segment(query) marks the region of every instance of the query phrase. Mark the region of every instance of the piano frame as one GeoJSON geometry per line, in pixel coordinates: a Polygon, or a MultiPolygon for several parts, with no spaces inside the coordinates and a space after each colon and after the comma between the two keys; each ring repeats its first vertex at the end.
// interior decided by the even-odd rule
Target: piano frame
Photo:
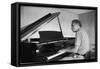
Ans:
{"type": "Polygon", "coordinates": [[[62,5],[48,4],[33,3],[27,3],[21,2],[17,2],[12,4],[11,5],[11,65],[17,66],[17,67],[21,66],[34,65],[41,65],[56,64],[62,64],[71,63],[75,63],[90,62],[97,62],[97,7],[93,7],[81,6],[76,6],[62,5]],[[33,6],[38,7],[44,7],[59,8],[64,8],[79,9],[86,9],[95,10],[96,12],[96,17],[95,28],[96,34],[95,32],[96,37],[95,35],[96,39],[95,40],[96,45],[95,43],[96,46],[95,59],[83,60],[77,60],[63,61],[58,61],[50,62],[36,63],[33,62],[29,63],[20,63],[20,43],[21,45],[20,40],[20,32],[21,34],[20,29],[20,17],[21,19],[20,14],[21,14],[20,11],[21,6],[31,6],[35,7],[33,6]]]}

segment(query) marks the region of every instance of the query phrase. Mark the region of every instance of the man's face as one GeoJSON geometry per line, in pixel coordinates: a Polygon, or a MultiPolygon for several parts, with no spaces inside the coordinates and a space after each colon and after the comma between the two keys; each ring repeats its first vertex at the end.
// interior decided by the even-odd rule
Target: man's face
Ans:
{"type": "Polygon", "coordinates": [[[74,23],[72,25],[72,30],[73,32],[77,32],[80,28],[80,26],[78,24],[74,23]]]}

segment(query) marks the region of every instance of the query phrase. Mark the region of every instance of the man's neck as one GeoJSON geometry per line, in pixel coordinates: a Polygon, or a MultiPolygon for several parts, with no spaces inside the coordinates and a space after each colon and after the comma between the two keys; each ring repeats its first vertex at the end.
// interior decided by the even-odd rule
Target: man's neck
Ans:
{"type": "Polygon", "coordinates": [[[78,32],[82,29],[80,27],[76,32],[78,32]]]}

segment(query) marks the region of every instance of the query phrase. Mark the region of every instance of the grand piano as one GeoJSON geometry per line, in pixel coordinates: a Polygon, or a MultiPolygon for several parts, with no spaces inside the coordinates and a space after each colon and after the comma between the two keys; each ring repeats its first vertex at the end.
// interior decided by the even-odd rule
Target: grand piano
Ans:
{"type": "Polygon", "coordinates": [[[20,61],[21,63],[40,62],[47,62],[58,61],[62,58],[69,55],[71,53],[69,52],[64,51],[58,52],[58,51],[65,48],[72,47],[74,46],[75,38],[72,38],[64,37],[62,31],[63,33],[61,26],[59,17],[60,13],[61,12],[57,12],[55,13],[49,13],[46,15],[42,17],[36,21],[32,23],[31,24],[21,28],[20,33],[20,61]],[[57,20],[59,25],[60,31],[39,31],[39,29],[43,28],[47,24],[54,19],[57,18],[57,20]],[[40,37],[41,38],[28,38],[31,36],[36,33],[37,31],[38,33],[40,37]]]}

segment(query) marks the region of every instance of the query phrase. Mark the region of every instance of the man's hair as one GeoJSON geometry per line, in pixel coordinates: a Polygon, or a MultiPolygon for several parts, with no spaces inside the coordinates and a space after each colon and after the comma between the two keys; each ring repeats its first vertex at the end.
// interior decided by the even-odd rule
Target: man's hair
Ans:
{"type": "Polygon", "coordinates": [[[72,25],[74,24],[78,24],[81,28],[82,26],[81,22],[77,19],[73,19],[75,20],[72,20],[72,25]]]}

